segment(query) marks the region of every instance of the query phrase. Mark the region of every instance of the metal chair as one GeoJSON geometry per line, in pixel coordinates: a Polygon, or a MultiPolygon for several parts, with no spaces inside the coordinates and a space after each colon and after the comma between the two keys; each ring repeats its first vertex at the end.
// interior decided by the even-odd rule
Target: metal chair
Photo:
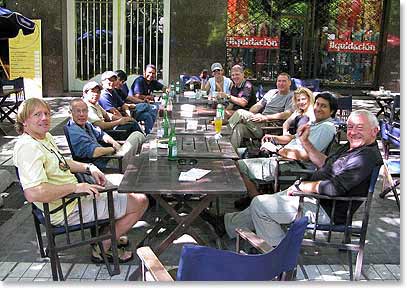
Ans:
{"type": "Polygon", "coordinates": [[[379,120],[381,137],[385,161],[384,159],[383,182],[382,191],[379,195],[382,199],[390,192],[392,192],[394,196],[399,210],[400,210],[400,206],[399,195],[397,190],[400,184],[400,124],[396,122],[391,122],[385,119],[379,120]],[[388,159],[392,153],[396,155],[396,159],[388,159]]]}
{"type": "Polygon", "coordinates": [[[3,120],[8,119],[12,123],[16,122],[11,117],[11,113],[17,114],[17,110],[21,103],[25,100],[25,96],[24,83],[23,77],[21,77],[11,80],[0,80],[0,94],[4,95],[0,100],[0,122],[3,122],[3,120]]]}
{"type": "Polygon", "coordinates": [[[361,275],[364,251],[370,211],[375,186],[380,167],[378,166],[371,172],[369,189],[366,196],[352,197],[331,197],[314,193],[308,193],[296,192],[292,195],[300,197],[300,202],[297,217],[303,217],[304,198],[309,197],[314,198],[317,202],[317,206],[315,223],[308,224],[307,229],[312,230],[312,239],[303,239],[302,246],[308,246],[329,247],[347,251],[348,261],[351,280],[359,280],[361,275]],[[320,224],[318,215],[321,205],[321,201],[332,201],[332,209],[330,215],[330,224],[320,224]],[[343,203],[347,203],[346,220],[344,224],[334,224],[336,206],[346,205],[343,203]],[[357,225],[353,220],[353,215],[359,204],[363,207],[362,221],[361,225],[357,225]],[[352,263],[352,251],[357,253],[356,259],[355,272],[353,272],[352,263]],[[338,233],[343,236],[342,239],[332,237],[334,233],[338,233]],[[357,238],[356,243],[352,241],[352,236],[357,238]],[[323,232],[321,237],[317,232],[323,232]]]}
{"type": "MultiPolygon", "coordinates": [[[[122,163],[123,159],[123,156],[111,155],[106,155],[95,158],[82,158],[75,154],[75,150],[73,148],[72,143],[70,139],[69,132],[69,121],[63,128],[65,137],[66,137],[69,148],[70,149],[73,160],[86,163],[94,163],[99,159],[103,159],[107,161],[113,159],[117,159],[118,161],[118,169],[121,174],[123,171],[122,163]]],[[[101,169],[104,170],[106,173],[106,169],[101,169]]]]}
{"type": "MultiPolygon", "coordinates": [[[[113,192],[118,187],[112,187],[98,192],[103,193],[107,193],[108,201],[109,219],[98,219],[96,208],[96,199],[93,199],[95,221],[91,222],[83,223],[81,204],[81,198],[89,195],[86,193],[74,193],[61,198],[62,202],[61,206],[50,211],[48,203],[42,203],[43,209],[38,208],[36,204],[32,203],[32,213],[36,232],[37,242],[40,252],[41,258],[49,257],[52,271],[52,277],[54,281],[62,281],[66,280],[62,272],[59,256],[59,252],[85,245],[94,244],[98,244],[100,250],[109,274],[112,276],[120,273],[117,250],[113,198],[113,192]],[[67,205],[76,200],[79,210],[80,224],[74,225],[69,225],[67,219],[67,213],[66,209],[67,205]],[[102,241],[110,239],[113,253],[113,269],[112,269],[103,250],[102,241]],[[51,215],[61,210],[64,212],[64,223],[57,226],[51,224],[51,215]],[[44,228],[48,247],[44,248],[41,230],[42,225],[44,228]],[[107,234],[100,235],[100,229],[106,226],[110,227],[107,234]],[[65,241],[55,241],[58,235],[65,235],[65,241]],[[72,233],[80,231],[80,239],[75,239],[72,233]],[[91,233],[84,233],[89,229],[91,233]]],[[[79,182],[96,183],[91,175],[80,173],[75,174],[79,182]]],[[[18,170],[16,166],[16,172],[18,177],[18,170]]]]}
{"type": "MultiPolygon", "coordinates": [[[[177,273],[176,280],[181,281],[257,281],[278,280],[282,281],[295,280],[297,261],[300,251],[301,243],[308,220],[304,217],[294,222],[283,240],[273,249],[262,241],[251,232],[240,229],[236,230],[239,236],[237,239],[237,251],[239,252],[240,237],[256,247],[256,243],[263,243],[258,249],[265,252],[264,254],[256,254],[252,255],[240,254],[231,251],[219,250],[214,248],[188,244],[183,247],[181,254],[177,273]]],[[[141,260],[143,280],[146,280],[146,271],[150,272],[155,281],[173,281],[172,277],[165,269],[153,252],[149,246],[137,248],[137,254],[141,260]]]]}

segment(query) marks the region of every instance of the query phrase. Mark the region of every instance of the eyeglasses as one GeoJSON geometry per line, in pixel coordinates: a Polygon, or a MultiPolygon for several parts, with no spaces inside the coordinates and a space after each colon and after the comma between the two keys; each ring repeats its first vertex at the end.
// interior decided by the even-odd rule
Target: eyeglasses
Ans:
{"type": "Polygon", "coordinates": [[[178,159],[178,164],[181,165],[196,165],[198,161],[196,160],[198,159],[178,159]]]}
{"type": "MultiPolygon", "coordinates": [[[[42,143],[40,142],[43,147],[52,154],[54,154],[58,160],[59,163],[58,164],[60,170],[66,172],[64,171],[68,171],[70,168],[69,164],[66,161],[63,155],[56,149],[56,151],[47,147],[42,143]]],[[[52,146],[54,146],[53,144],[52,146]]]]}
{"type": "Polygon", "coordinates": [[[222,70],[218,69],[214,69],[216,70],[213,70],[213,72],[220,72],[222,70]]]}

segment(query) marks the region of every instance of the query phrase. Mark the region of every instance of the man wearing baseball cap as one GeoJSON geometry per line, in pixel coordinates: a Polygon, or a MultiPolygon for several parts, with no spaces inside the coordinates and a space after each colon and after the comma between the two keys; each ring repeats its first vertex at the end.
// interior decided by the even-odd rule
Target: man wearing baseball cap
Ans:
{"type": "Polygon", "coordinates": [[[227,94],[230,94],[230,90],[232,86],[233,83],[231,79],[223,75],[224,70],[223,69],[221,64],[216,62],[211,65],[211,70],[214,77],[210,78],[209,79],[204,88],[204,90],[211,92],[209,93],[218,92],[223,92],[227,94]]]}
{"type": "MultiPolygon", "coordinates": [[[[100,98],[100,94],[103,87],[98,83],[94,81],[90,81],[84,85],[83,90],[83,98],[89,109],[88,116],[88,121],[94,125],[99,127],[103,130],[126,130],[124,137],[124,139],[120,138],[114,140],[125,140],[133,132],[137,131],[142,132],[141,128],[137,122],[132,117],[126,116],[117,116],[109,113],[100,106],[98,102],[100,98]]],[[[116,138],[117,134],[110,136],[116,138]]]]}

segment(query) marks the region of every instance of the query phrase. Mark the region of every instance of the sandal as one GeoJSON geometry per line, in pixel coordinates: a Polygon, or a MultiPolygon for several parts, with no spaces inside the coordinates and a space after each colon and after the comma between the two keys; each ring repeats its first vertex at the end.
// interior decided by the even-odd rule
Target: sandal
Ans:
{"type": "Polygon", "coordinates": [[[124,235],[122,235],[117,242],[117,244],[118,248],[127,247],[129,246],[129,241],[128,236],[124,235]]]}
{"type": "MultiPolygon", "coordinates": [[[[128,251],[123,248],[118,248],[117,253],[118,251],[118,262],[120,263],[124,263],[128,262],[133,259],[133,253],[130,251],[128,251]]],[[[104,261],[101,252],[99,248],[99,245],[93,244],[92,247],[91,257],[91,261],[95,263],[104,263],[104,261]]],[[[113,261],[113,253],[111,247],[109,250],[105,252],[106,257],[108,261],[108,262],[112,263],[113,261]]]]}

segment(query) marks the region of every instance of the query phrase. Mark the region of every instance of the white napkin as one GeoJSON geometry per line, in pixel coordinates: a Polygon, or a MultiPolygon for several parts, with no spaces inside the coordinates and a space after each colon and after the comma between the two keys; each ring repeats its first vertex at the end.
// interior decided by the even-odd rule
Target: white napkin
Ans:
{"type": "Polygon", "coordinates": [[[211,170],[200,169],[196,168],[193,168],[188,171],[184,172],[181,172],[179,177],[179,181],[195,181],[201,178],[211,172],[211,170]]]}

